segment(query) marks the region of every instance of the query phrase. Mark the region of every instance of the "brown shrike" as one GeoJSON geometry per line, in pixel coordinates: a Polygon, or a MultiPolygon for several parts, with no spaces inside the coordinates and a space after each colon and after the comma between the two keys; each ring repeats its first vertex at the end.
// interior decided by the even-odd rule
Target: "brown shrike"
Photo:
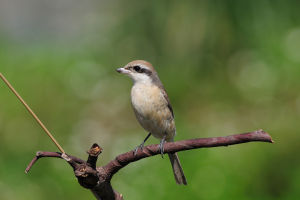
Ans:
{"type": "MultiPolygon", "coordinates": [[[[135,154],[139,149],[143,149],[144,144],[151,134],[160,140],[160,151],[163,156],[163,146],[165,141],[170,142],[174,141],[174,137],[176,133],[173,110],[170,103],[168,96],[153,66],[148,62],[141,60],[136,60],[129,63],[125,66],[117,69],[117,72],[128,75],[134,82],[131,92],[131,102],[137,119],[143,128],[149,133],[142,143],[135,150],[135,154]]],[[[187,184],[187,182],[180,163],[177,153],[168,154],[171,162],[175,178],[177,184],[187,184]]]]}

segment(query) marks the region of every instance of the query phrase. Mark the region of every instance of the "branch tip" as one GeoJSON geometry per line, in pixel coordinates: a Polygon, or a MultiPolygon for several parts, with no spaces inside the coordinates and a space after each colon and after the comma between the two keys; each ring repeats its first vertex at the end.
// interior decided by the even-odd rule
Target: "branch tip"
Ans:
{"type": "Polygon", "coordinates": [[[92,146],[87,152],[89,155],[89,156],[93,156],[96,157],[100,154],[101,154],[103,149],[97,144],[95,142],[92,146]]]}

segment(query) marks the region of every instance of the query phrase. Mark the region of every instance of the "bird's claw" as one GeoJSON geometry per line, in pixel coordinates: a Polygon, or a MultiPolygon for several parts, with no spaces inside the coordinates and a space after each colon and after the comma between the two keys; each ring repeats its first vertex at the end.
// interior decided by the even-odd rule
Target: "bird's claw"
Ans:
{"type": "Polygon", "coordinates": [[[144,147],[144,142],[142,143],[135,148],[134,151],[134,156],[136,156],[139,148],[140,150],[141,148],[141,152],[142,151],[144,147]]]}
{"type": "Polygon", "coordinates": [[[164,158],[163,156],[164,154],[164,148],[165,138],[163,138],[160,143],[159,145],[159,149],[161,154],[161,157],[164,158]]]}
{"type": "Polygon", "coordinates": [[[148,134],[142,143],[134,149],[134,156],[138,155],[137,154],[138,149],[140,148],[141,150],[142,151],[144,147],[145,142],[146,142],[151,135],[151,133],[148,133],[148,134]]]}

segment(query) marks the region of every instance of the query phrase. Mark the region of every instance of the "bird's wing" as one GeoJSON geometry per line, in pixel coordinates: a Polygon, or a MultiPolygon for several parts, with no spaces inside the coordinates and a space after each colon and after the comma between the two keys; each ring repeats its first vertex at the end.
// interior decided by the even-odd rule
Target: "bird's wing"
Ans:
{"type": "Polygon", "coordinates": [[[174,114],[172,106],[171,106],[169,98],[163,86],[161,84],[162,89],[161,87],[163,95],[165,99],[167,102],[167,106],[169,109],[171,113],[173,118],[174,118],[174,114]]]}
{"type": "Polygon", "coordinates": [[[167,92],[166,92],[164,87],[157,75],[153,77],[154,81],[154,84],[159,87],[162,92],[163,95],[167,103],[167,107],[168,107],[171,113],[173,118],[174,118],[174,114],[173,109],[170,103],[169,96],[168,98],[167,92]]]}

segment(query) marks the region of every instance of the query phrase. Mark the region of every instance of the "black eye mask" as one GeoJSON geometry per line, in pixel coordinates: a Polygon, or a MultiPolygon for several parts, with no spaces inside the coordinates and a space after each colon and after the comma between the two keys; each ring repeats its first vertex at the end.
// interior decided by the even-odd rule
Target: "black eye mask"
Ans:
{"type": "Polygon", "coordinates": [[[142,69],[140,66],[133,66],[133,69],[137,72],[141,73],[142,69]]]}
{"type": "Polygon", "coordinates": [[[136,65],[136,66],[131,67],[135,70],[133,71],[135,71],[139,73],[144,73],[148,75],[149,77],[152,73],[152,71],[150,71],[150,70],[146,68],[142,68],[142,67],[136,65]]]}

